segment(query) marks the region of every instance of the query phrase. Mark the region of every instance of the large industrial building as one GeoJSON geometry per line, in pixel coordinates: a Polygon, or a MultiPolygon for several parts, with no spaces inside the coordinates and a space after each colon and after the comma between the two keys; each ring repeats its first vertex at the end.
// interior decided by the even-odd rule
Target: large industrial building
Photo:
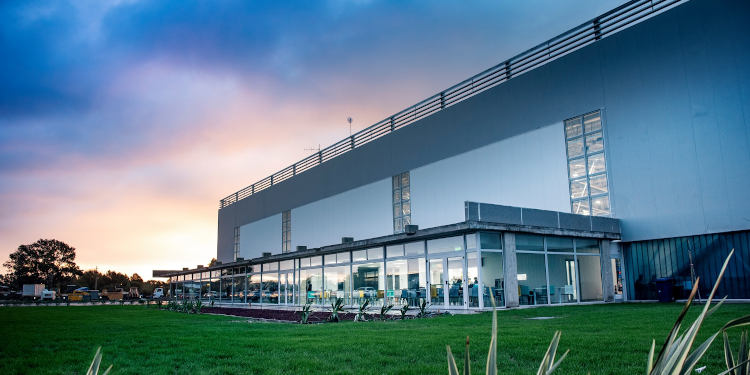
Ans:
{"type": "Polygon", "coordinates": [[[181,298],[212,298],[220,302],[280,305],[325,304],[342,297],[349,306],[363,302],[417,305],[423,298],[437,309],[507,306],[657,299],[656,279],[672,278],[677,299],[690,289],[698,276],[705,296],[731,248],[736,252],[718,292],[732,299],[750,299],[750,3],[743,0],[634,0],[434,95],[219,201],[217,265],[171,273],[172,294],[181,298]]]}

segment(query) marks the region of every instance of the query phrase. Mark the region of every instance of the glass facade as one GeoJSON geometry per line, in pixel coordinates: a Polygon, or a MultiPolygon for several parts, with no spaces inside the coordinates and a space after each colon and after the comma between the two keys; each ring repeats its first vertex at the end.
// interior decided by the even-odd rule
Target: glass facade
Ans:
{"type": "Polygon", "coordinates": [[[409,225],[411,222],[410,183],[410,175],[408,171],[396,175],[392,177],[393,229],[394,233],[403,233],[405,225],[409,225]]]}
{"type": "Polygon", "coordinates": [[[569,187],[572,213],[576,214],[600,216],[609,216],[611,212],[610,206],[604,140],[602,128],[601,111],[597,111],[569,119],[564,121],[568,165],[569,187]]]}
{"type": "MultiPolygon", "coordinates": [[[[273,305],[294,305],[301,304],[328,305],[342,297],[346,305],[355,306],[367,300],[375,307],[387,302],[400,305],[418,306],[423,299],[430,302],[433,308],[483,308],[506,305],[503,235],[499,232],[483,231],[462,235],[414,241],[266,263],[202,271],[173,277],[170,292],[179,298],[201,298],[222,303],[243,303],[273,305]]],[[[520,234],[516,234],[518,294],[521,304],[569,303],[602,300],[599,241],[590,239],[520,234]]]]}
{"type": "Polygon", "coordinates": [[[692,288],[693,280],[700,276],[699,291],[702,297],[708,296],[726,257],[733,248],[735,253],[727,268],[717,291],[717,296],[727,296],[731,299],[746,299],[750,297],[750,230],[724,233],[654,240],[629,243],[625,245],[623,256],[626,272],[625,281],[627,285],[626,289],[629,299],[648,300],[657,299],[656,278],[672,278],[674,283],[673,294],[678,298],[686,298],[692,288]]]}

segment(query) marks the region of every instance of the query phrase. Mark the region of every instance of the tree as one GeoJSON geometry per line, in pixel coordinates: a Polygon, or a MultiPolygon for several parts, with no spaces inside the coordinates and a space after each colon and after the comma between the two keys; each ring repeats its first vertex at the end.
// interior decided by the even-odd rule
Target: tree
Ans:
{"type": "Polygon", "coordinates": [[[10,286],[20,289],[23,284],[42,283],[51,288],[64,284],[82,273],[75,262],[75,249],[63,242],[53,239],[41,239],[32,244],[19,246],[17,251],[10,254],[9,260],[3,264],[10,271],[5,277],[6,281],[10,286]]]}
{"type": "Polygon", "coordinates": [[[212,258],[208,265],[208,267],[212,267],[212,266],[216,265],[217,260],[216,258],[212,258]]]}
{"type": "Polygon", "coordinates": [[[76,282],[77,285],[83,287],[87,287],[90,289],[94,290],[98,289],[102,282],[104,275],[97,270],[88,270],[82,273],[78,278],[76,282]]]}

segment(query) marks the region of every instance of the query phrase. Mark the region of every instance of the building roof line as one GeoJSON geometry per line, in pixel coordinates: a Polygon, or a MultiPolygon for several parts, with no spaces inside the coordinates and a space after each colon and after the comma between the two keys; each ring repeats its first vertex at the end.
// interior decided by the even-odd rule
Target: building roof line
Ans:
{"type": "Polygon", "coordinates": [[[582,48],[645,19],[689,0],[631,0],[584,23],[552,38],[431,96],[337,142],[277,172],[225,197],[220,200],[220,209],[230,206],[241,200],[324,163],[345,153],[476,95],[556,59],[582,48]]]}

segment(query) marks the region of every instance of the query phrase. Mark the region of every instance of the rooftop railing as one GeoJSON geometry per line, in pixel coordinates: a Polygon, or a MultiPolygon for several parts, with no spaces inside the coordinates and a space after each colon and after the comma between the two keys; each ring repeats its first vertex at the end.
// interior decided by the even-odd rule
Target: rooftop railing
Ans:
{"type": "Polygon", "coordinates": [[[648,17],[663,11],[687,0],[632,0],[595,18],[473,76],[388,117],[297,162],[220,200],[220,208],[224,208],[283,181],[410,124],[420,119],[453,105],[567,54],[577,50],[648,17]]]}

